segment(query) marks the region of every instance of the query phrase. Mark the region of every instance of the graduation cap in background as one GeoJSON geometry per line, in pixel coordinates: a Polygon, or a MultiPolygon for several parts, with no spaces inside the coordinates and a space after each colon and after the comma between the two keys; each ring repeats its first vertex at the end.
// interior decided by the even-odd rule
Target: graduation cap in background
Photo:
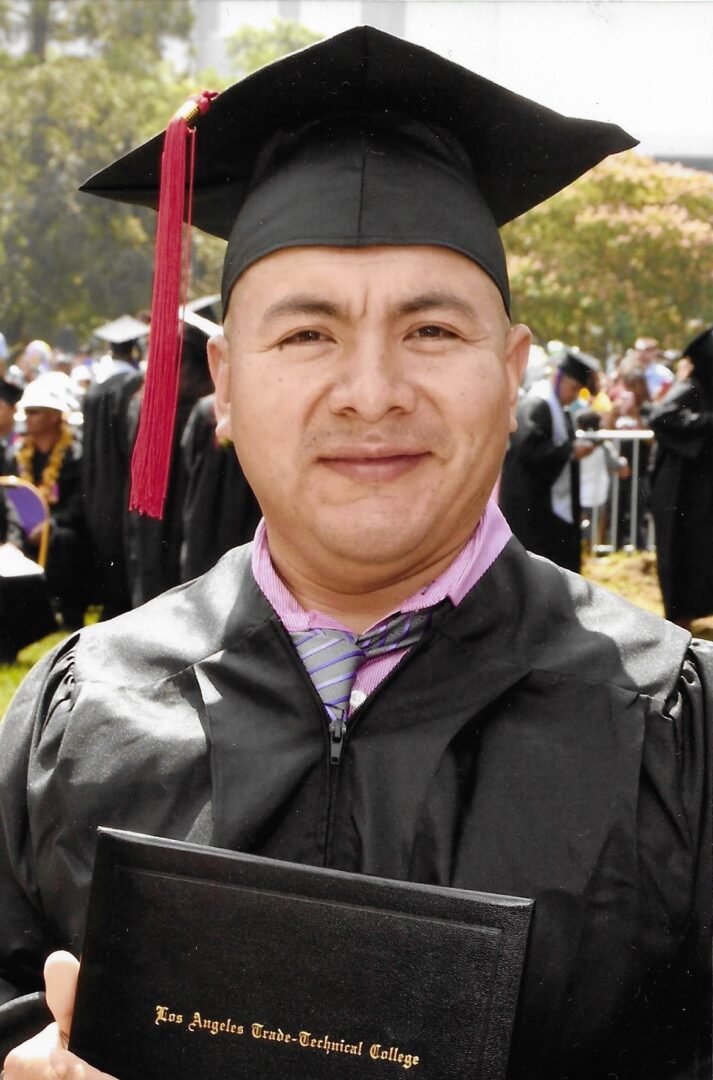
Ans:
{"type": "Polygon", "coordinates": [[[498,227],[554,194],[607,155],[633,147],[637,142],[614,124],[568,118],[520,96],[428,50],[369,27],[357,27],[270,64],[218,95],[201,94],[177,113],[168,129],[88,180],[81,190],[124,202],[160,208],[146,401],[155,394],[155,404],[143,414],[134,460],[132,506],[155,514],[163,500],[166,479],[147,466],[149,444],[157,466],[170,456],[171,430],[161,426],[176,389],[175,356],[166,360],[155,351],[163,348],[164,321],[177,352],[177,290],[185,260],[180,251],[180,225],[183,217],[204,230],[228,240],[222,286],[224,307],[239,275],[261,257],[284,248],[303,246],[435,245],[450,248],[475,261],[492,279],[509,307],[508,277],[498,227]],[[187,190],[192,209],[183,210],[187,190]],[[172,285],[161,275],[169,269],[172,285]]]}
{"type": "Polygon", "coordinates": [[[149,325],[129,315],[124,315],[114,320],[106,323],[92,331],[95,336],[112,345],[119,345],[128,344],[145,338],[149,333],[149,325]]]}
{"type": "Polygon", "coordinates": [[[195,314],[217,325],[219,330],[220,314],[220,305],[221,297],[219,293],[213,293],[215,294],[205,295],[188,302],[184,306],[184,312],[195,314]]]}
{"type": "Polygon", "coordinates": [[[601,371],[601,365],[597,359],[576,349],[565,349],[558,362],[557,368],[560,373],[574,379],[584,387],[588,387],[593,376],[601,371]]]}

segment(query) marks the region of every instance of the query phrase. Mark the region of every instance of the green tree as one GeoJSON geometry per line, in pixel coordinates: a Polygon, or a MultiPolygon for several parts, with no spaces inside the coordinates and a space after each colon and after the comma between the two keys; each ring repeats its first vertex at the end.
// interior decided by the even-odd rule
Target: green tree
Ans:
{"type": "Polygon", "coordinates": [[[52,339],[61,327],[70,327],[83,336],[94,325],[125,310],[137,310],[149,304],[152,269],[152,213],[100,202],[78,193],[77,186],[86,176],[163,127],[167,118],[194,87],[178,80],[157,52],[166,36],[189,25],[190,8],[187,0],[124,0],[116,4],[96,4],[87,0],[0,0],[0,38],[8,48],[0,54],[0,108],[6,118],[0,167],[0,254],[4,272],[0,281],[0,327],[12,343],[36,336],[52,339]]]}
{"type": "Polygon", "coordinates": [[[226,53],[234,71],[234,77],[241,78],[260,67],[281,57],[320,40],[321,36],[295,21],[276,18],[268,28],[260,29],[249,26],[242,27],[226,41],[226,53]]]}
{"type": "MultiPolygon", "coordinates": [[[[61,328],[71,327],[81,339],[100,323],[119,314],[148,308],[152,292],[154,212],[96,199],[77,192],[79,182],[161,129],[180,103],[205,81],[178,77],[160,56],[168,37],[184,34],[191,18],[188,0],[24,0],[0,0],[0,109],[6,120],[0,164],[0,256],[4,272],[0,280],[0,328],[15,345],[37,336],[53,341],[61,328]]],[[[193,230],[192,295],[217,291],[225,243],[193,230]]],[[[280,28],[276,41],[260,38],[271,59],[298,42],[292,31],[286,38],[280,28]]],[[[315,37],[305,30],[298,43],[315,37]]],[[[212,76],[206,83],[220,89],[212,76]]]]}
{"type": "Polygon", "coordinates": [[[9,48],[20,49],[27,55],[43,62],[51,51],[80,51],[81,55],[109,57],[116,61],[134,58],[136,49],[154,59],[161,55],[167,38],[185,38],[192,25],[192,14],[189,0],[115,0],[108,2],[93,0],[0,0],[0,40],[9,48]]]}
{"type": "Polygon", "coordinates": [[[667,347],[682,347],[697,320],[713,320],[713,175],[658,162],[631,152],[608,159],[557,195],[509,225],[503,231],[511,275],[515,317],[529,324],[542,341],[557,338],[600,355],[612,349],[624,349],[641,333],[655,335],[667,347]]]}

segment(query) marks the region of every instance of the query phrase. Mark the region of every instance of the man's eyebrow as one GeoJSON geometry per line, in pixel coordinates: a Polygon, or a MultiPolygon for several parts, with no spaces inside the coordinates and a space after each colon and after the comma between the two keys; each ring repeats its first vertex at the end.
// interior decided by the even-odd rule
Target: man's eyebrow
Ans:
{"type": "Polygon", "coordinates": [[[286,315],[299,315],[337,317],[343,316],[344,312],[337,304],[316,295],[308,294],[293,294],[278,301],[268,307],[263,316],[262,321],[265,322],[274,320],[286,315]]]}
{"type": "Polygon", "coordinates": [[[397,306],[397,313],[401,315],[416,314],[433,309],[442,308],[454,309],[472,318],[476,317],[476,310],[471,303],[459,295],[445,291],[434,291],[421,294],[403,302],[397,306]]]}

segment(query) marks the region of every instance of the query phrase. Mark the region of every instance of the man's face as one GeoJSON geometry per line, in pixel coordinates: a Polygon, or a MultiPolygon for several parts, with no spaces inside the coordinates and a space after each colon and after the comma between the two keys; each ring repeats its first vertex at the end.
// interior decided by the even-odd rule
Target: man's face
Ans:
{"type": "Polygon", "coordinates": [[[272,549],[342,583],[353,580],[355,589],[399,579],[460,548],[480,517],[496,480],[507,442],[530,337],[524,326],[510,330],[498,290],[473,262],[449,250],[432,247],[378,247],[361,249],[302,248],[280,251],[251,266],[233,288],[223,337],[214,338],[209,347],[217,391],[218,435],[233,438],[242,466],[266,516],[272,549]]]}
{"type": "Polygon", "coordinates": [[[659,361],[660,355],[660,351],[658,345],[650,345],[650,346],[636,350],[638,360],[645,368],[659,361]]]}
{"type": "Polygon", "coordinates": [[[568,375],[561,373],[558,386],[558,395],[560,402],[563,406],[569,405],[576,401],[583,388],[581,382],[568,375]]]}
{"type": "Polygon", "coordinates": [[[35,438],[53,435],[59,436],[62,417],[62,413],[58,410],[42,407],[30,407],[25,409],[26,425],[26,432],[35,438]]]}

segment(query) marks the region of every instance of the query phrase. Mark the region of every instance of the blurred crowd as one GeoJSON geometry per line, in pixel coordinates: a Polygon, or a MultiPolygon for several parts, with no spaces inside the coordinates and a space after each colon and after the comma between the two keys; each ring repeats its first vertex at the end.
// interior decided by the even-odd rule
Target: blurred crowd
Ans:
{"type": "MultiPolygon", "coordinates": [[[[96,328],[93,338],[99,346],[67,353],[36,339],[11,356],[0,334],[0,604],[3,611],[0,660],[10,661],[20,648],[58,626],[71,630],[83,625],[89,608],[99,608],[101,618],[109,618],[207,570],[227,549],[251,539],[260,513],[231,446],[217,441],[205,343],[218,328],[215,297],[203,297],[183,310],[183,350],[171,479],[162,521],[128,511],[131,454],[141,412],[149,320],[126,315],[96,328]]],[[[528,548],[576,571],[580,568],[583,535],[601,548],[608,528],[611,484],[618,483],[618,536],[634,536],[634,547],[649,547],[655,521],[659,573],[667,617],[684,624],[713,612],[713,332],[706,331],[680,353],[662,352],[656,339],[641,335],[626,352],[602,362],[557,340],[532,348],[518,404],[518,428],[512,437],[500,484],[500,501],[516,536],[528,548]]]]}
{"type": "Polygon", "coordinates": [[[127,315],[97,328],[94,335],[105,347],[68,354],[54,350],[44,341],[33,341],[16,356],[0,359],[0,572],[0,660],[10,662],[19,649],[57,627],[72,630],[84,625],[88,609],[99,608],[101,618],[111,618],[208,569],[229,548],[252,538],[260,512],[231,447],[216,440],[206,345],[209,336],[219,330],[211,296],[187,306],[182,319],[182,359],[171,478],[162,521],[128,511],[131,453],[142,407],[148,324],[127,315]]]}
{"type": "Polygon", "coordinates": [[[574,571],[580,571],[584,534],[593,546],[603,550],[612,512],[617,516],[613,533],[634,548],[650,547],[655,536],[658,574],[666,617],[688,628],[693,620],[713,613],[713,329],[705,329],[679,352],[663,352],[656,338],[641,335],[624,354],[609,357],[606,363],[561,342],[533,348],[517,411],[518,426],[511,439],[501,481],[500,501],[514,532],[526,547],[574,571]],[[610,492],[615,483],[618,497],[612,509],[610,492]]]}

